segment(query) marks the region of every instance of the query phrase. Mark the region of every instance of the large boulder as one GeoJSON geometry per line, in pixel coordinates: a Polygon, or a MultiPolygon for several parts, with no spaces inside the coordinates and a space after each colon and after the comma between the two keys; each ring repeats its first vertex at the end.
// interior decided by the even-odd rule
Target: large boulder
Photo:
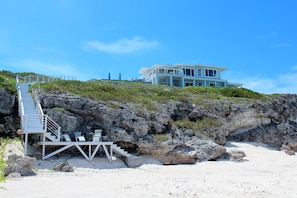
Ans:
{"type": "Polygon", "coordinates": [[[203,161],[214,160],[221,157],[221,156],[225,154],[226,150],[226,148],[210,140],[200,139],[194,139],[186,143],[187,146],[192,147],[195,151],[195,156],[198,161],[203,161]]]}
{"type": "Polygon", "coordinates": [[[160,161],[165,165],[169,165],[184,164],[192,164],[196,163],[196,154],[195,149],[191,147],[184,144],[176,146],[172,151],[171,151],[166,154],[160,161]]]}
{"type": "Polygon", "coordinates": [[[139,146],[139,150],[141,154],[151,155],[165,165],[186,164],[193,164],[200,161],[215,160],[219,158],[224,155],[226,151],[225,147],[221,146],[210,140],[206,140],[194,138],[190,141],[175,146],[167,144],[155,145],[150,147],[148,143],[146,146],[142,145],[139,146]]]}

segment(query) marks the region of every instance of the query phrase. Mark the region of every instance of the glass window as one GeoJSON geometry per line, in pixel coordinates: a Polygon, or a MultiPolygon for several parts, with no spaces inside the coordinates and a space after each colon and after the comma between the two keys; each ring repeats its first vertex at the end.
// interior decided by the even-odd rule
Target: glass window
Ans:
{"type": "Polygon", "coordinates": [[[183,69],[184,74],[188,76],[194,76],[194,69],[183,69]]]}
{"type": "Polygon", "coordinates": [[[168,72],[169,74],[173,74],[174,73],[172,69],[169,69],[168,72]]]}
{"type": "Polygon", "coordinates": [[[216,70],[206,69],[205,72],[206,70],[205,75],[207,75],[205,76],[216,77],[216,72],[217,74],[216,70]]]}

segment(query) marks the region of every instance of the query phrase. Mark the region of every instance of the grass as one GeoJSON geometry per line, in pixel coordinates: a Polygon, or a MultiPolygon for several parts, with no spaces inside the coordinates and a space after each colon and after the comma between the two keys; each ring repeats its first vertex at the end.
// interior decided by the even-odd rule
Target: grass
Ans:
{"type": "Polygon", "coordinates": [[[5,160],[4,159],[4,154],[5,148],[8,143],[12,141],[12,139],[6,138],[0,138],[0,182],[1,182],[5,181],[4,172],[4,168],[7,164],[5,160]]]}
{"type": "Polygon", "coordinates": [[[220,120],[213,118],[208,117],[204,117],[203,119],[195,121],[190,121],[188,117],[184,118],[185,119],[174,121],[173,120],[172,125],[180,128],[189,129],[193,129],[194,131],[195,136],[200,138],[213,139],[213,137],[212,136],[208,136],[206,132],[205,134],[204,131],[214,130],[220,126],[222,124],[220,120]]]}
{"type": "Polygon", "coordinates": [[[16,88],[15,84],[16,86],[15,74],[12,73],[8,71],[3,70],[1,71],[0,72],[0,90],[5,90],[12,94],[16,94],[17,90],[16,92],[16,88]]]}
{"type": "MultiPolygon", "coordinates": [[[[204,99],[220,99],[229,98],[236,99],[240,98],[251,99],[262,99],[264,95],[242,88],[228,88],[206,87],[187,87],[183,88],[175,87],[170,87],[162,85],[154,85],[145,83],[122,81],[118,81],[96,80],[84,82],[82,81],[73,81],[61,80],[47,83],[39,85],[48,93],[60,94],[63,93],[68,93],[89,98],[96,100],[109,101],[119,101],[125,103],[137,103],[142,105],[142,107],[148,110],[154,110],[158,109],[155,102],[165,103],[169,101],[178,101],[194,103],[200,103],[204,99]]],[[[36,84],[33,88],[37,86],[36,84]]]]}
{"type": "Polygon", "coordinates": [[[169,140],[169,134],[157,134],[153,136],[154,143],[155,142],[163,142],[169,140]]]}
{"type": "Polygon", "coordinates": [[[59,107],[54,107],[53,110],[55,111],[66,112],[66,109],[59,107]]]}

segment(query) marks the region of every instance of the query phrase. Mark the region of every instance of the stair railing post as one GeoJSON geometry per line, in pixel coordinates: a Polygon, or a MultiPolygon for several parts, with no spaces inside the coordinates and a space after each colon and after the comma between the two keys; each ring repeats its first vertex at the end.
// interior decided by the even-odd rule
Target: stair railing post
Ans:
{"type": "Polygon", "coordinates": [[[28,142],[28,138],[27,125],[27,116],[26,115],[22,115],[24,122],[24,126],[21,127],[24,127],[23,132],[24,134],[25,132],[25,140],[24,151],[24,155],[27,155],[28,142]]]}
{"type": "Polygon", "coordinates": [[[62,127],[58,126],[58,140],[61,141],[61,128],[62,127]]]}
{"type": "Polygon", "coordinates": [[[44,117],[44,131],[46,134],[47,130],[47,120],[48,116],[47,115],[43,115],[44,117]]]}

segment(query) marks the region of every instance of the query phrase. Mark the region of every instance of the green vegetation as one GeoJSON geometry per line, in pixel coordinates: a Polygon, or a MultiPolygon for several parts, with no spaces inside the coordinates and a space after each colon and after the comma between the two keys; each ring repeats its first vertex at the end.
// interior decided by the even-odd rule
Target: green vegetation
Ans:
{"type": "Polygon", "coordinates": [[[60,80],[49,83],[45,83],[40,85],[46,93],[69,93],[89,98],[96,100],[111,101],[119,101],[125,103],[134,103],[141,104],[143,108],[150,110],[156,110],[158,109],[155,104],[155,102],[162,102],[170,100],[188,100],[185,96],[185,92],[183,89],[175,87],[170,87],[158,85],[154,85],[143,83],[136,82],[114,81],[99,80],[93,81],[84,82],[80,81],[68,81],[60,80]]]}
{"type": "Polygon", "coordinates": [[[4,138],[0,138],[0,182],[3,182],[5,180],[4,173],[4,168],[6,165],[6,161],[4,159],[4,154],[5,148],[8,143],[12,141],[12,139],[4,138]]]}
{"type": "Polygon", "coordinates": [[[222,124],[220,120],[214,118],[206,117],[201,120],[195,121],[190,121],[188,117],[184,118],[185,119],[175,121],[172,123],[173,125],[181,128],[189,129],[193,129],[195,134],[195,136],[202,138],[209,138],[211,137],[207,137],[205,133],[203,133],[203,131],[212,130],[214,130],[222,124]]]}
{"type": "Polygon", "coordinates": [[[153,136],[154,143],[155,142],[163,142],[169,140],[169,138],[168,134],[157,134],[153,136]]]}
{"type": "Polygon", "coordinates": [[[16,77],[17,75],[23,77],[31,75],[37,75],[31,72],[15,73],[13,73],[5,70],[1,70],[3,71],[0,71],[0,90],[5,90],[12,94],[16,94],[17,93],[16,84],[16,77]]]}
{"type": "MultiPolygon", "coordinates": [[[[94,80],[85,82],[72,80],[59,80],[47,83],[41,85],[47,93],[69,93],[98,100],[109,101],[119,101],[129,103],[138,103],[149,109],[153,110],[157,108],[154,102],[162,102],[172,100],[187,102],[198,102],[202,99],[221,99],[225,97],[232,98],[259,99],[263,99],[263,95],[244,88],[228,88],[206,87],[199,87],[191,86],[183,88],[163,86],[164,85],[153,85],[145,83],[121,81],[94,80]]],[[[18,75],[24,77],[30,75],[38,75],[30,72],[18,73],[14,73],[3,70],[0,73],[0,89],[9,91],[11,93],[16,93],[16,89],[15,84],[16,84],[15,77],[18,75]]]]}
{"type": "Polygon", "coordinates": [[[66,109],[59,107],[54,107],[53,110],[63,112],[67,111],[66,110],[66,109]]]}
{"type": "Polygon", "coordinates": [[[12,94],[15,94],[16,92],[16,88],[15,84],[16,84],[15,78],[15,74],[12,73],[8,71],[3,70],[1,71],[0,72],[0,90],[5,90],[12,94]]]}
{"type": "Polygon", "coordinates": [[[227,88],[208,87],[196,87],[190,86],[192,87],[185,87],[184,89],[194,94],[204,94],[209,96],[218,97],[221,95],[221,96],[230,97],[244,98],[255,99],[262,99],[263,97],[263,95],[259,93],[243,88],[233,88],[225,87],[227,88]]]}
{"type": "Polygon", "coordinates": [[[243,98],[258,99],[263,99],[263,95],[244,88],[222,88],[220,91],[220,92],[223,96],[230,97],[239,97],[243,98]]]}
{"type": "Polygon", "coordinates": [[[119,101],[125,103],[137,103],[149,110],[154,110],[158,109],[155,102],[163,102],[172,100],[195,103],[204,99],[213,99],[234,98],[257,99],[262,99],[264,95],[242,88],[227,88],[205,87],[184,87],[186,88],[171,87],[160,85],[153,85],[145,83],[120,81],[95,80],[86,82],[78,81],[70,81],[60,80],[52,82],[41,84],[41,87],[48,93],[68,93],[85,97],[91,98],[95,100],[112,101],[119,101]]]}

